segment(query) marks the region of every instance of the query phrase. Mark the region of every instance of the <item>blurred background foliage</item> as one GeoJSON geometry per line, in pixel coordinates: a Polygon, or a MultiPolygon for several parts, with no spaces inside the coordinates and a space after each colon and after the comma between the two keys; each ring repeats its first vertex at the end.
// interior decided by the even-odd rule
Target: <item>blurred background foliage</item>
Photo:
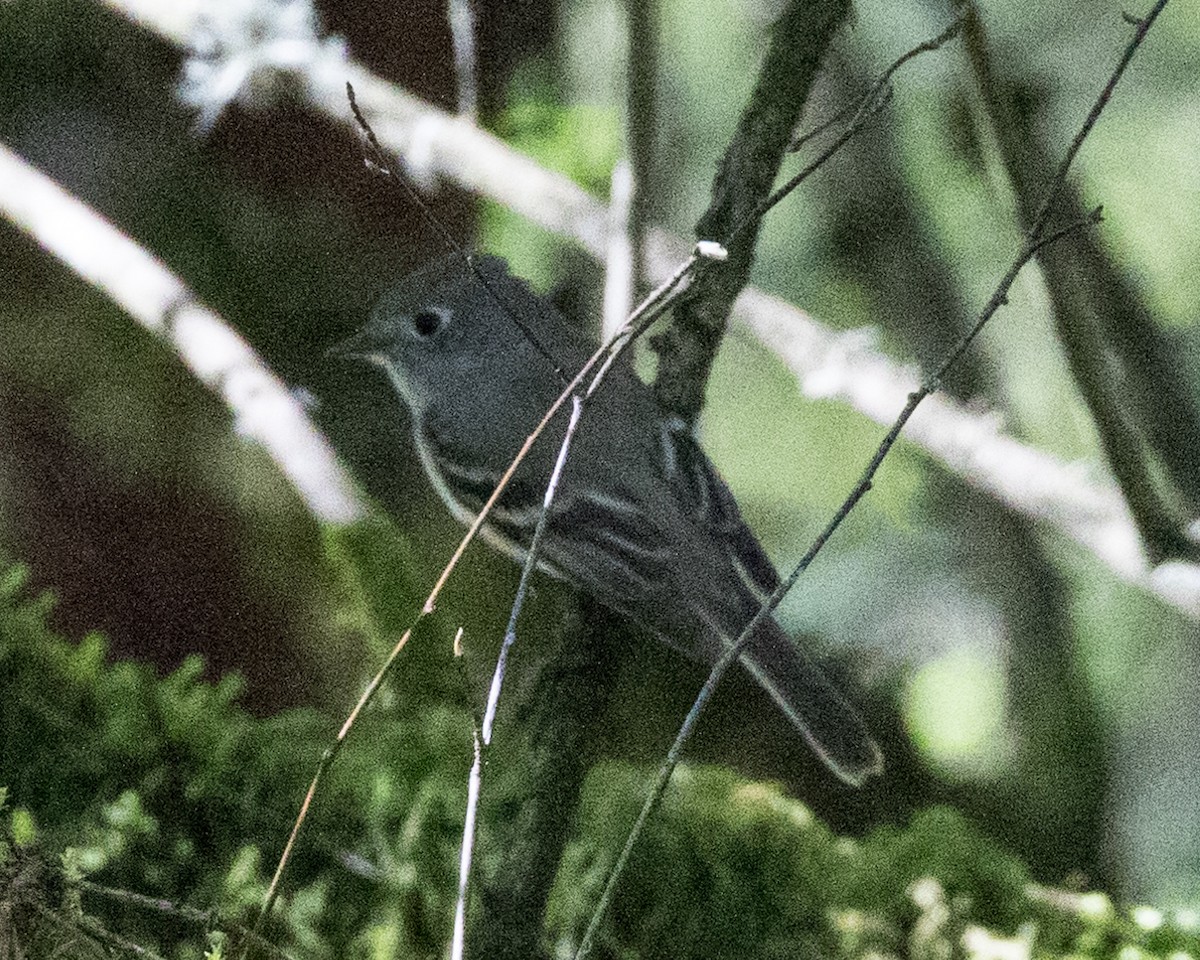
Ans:
{"type": "MultiPolygon", "coordinates": [[[[204,133],[178,95],[182,53],[96,1],[18,0],[0,5],[0,138],[151,249],[247,337],[277,371],[315,397],[316,414],[387,516],[350,531],[321,531],[266,457],[234,434],[227,411],[165,349],[9,225],[0,230],[0,549],[29,567],[32,590],[53,592],[52,627],[87,647],[102,630],[109,662],[145,662],[166,676],[199,654],[208,679],[239,673],[239,703],[262,719],[299,706],[322,736],[333,730],[396,629],[412,614],[457,535],[410,458],[406,420],[378,381],[327,366],[321,351],[361,321],[375,296],[396,276],[445,251],[438,237],[364,171],[355,137],[283,95],[262,110],[234,104],[204,133]]],[[[952,803],[974,830],[1018,855],[1038,882],[1098,886],[1118,897],[1200,909],[1200,658],[1196,623],[1123,583],[1075,547],[1012,513],[902,443],[881,471],[874,489],[784,605],[781,616],[843,679],[885,745],[890,775],[857,793],[830,782],[746,681],[733,679],[704,723],[692,757],[781,782],[837,829],[857,833],[909,820],[934,802],[952,803]]],[[[887,115],[766,221],[753,280],[837,328],[871,327],[895,357],[929,366],[975,315],[1020,243],[1017,198],[961,45],[954,44],[900,73],[887,115]]],[[[1106,207],[1098,241],[1175,359],[1188,404],[1199,392],[1200,216],[1200,12],[1184,1],[1168,7],[1074,170],[1083,204],[1106,207]]],[[[478,4],[482,123],[600,196],[624,147],[624,12],[617,0],[523,0],[478,4]]],[[[803,399],[788,371],[744,330],[733,327],[717,359],[701,436],[778,566],[795,563],[857,477],[882,430],[840,405],[803,399]]],[[[750,90],[777,4],[760,0],[663,0],[658,7],[656,158],[648,195],[652,220],[686,236],[707,204],[710,179],[750,90]]],[[[987,0],[978,10],[1023,138],[1057,160],[1131,32],[1118,6],[1087,0],[987,0]]],[[[1031,266],[948,390],[994,407],[1023,441],[1104,470],[1095,428],[1059,346],[1043,276],[1031,266]]],[[[464,626],[472,697],[479,699],[517,575],[507,564],[475,551],[434,621],[416,636],[389,691],[388,716],[415,729],[465,700],[448,639],[464,626]]],[[[453,57],[442,3],[328,2],[317,4],[322,23],[366,66],[436,104],[454,107],[453,57]]],[[[590,323],[600,276],[595,263],[503,210],[443,186],[432,199],[437,215],[462,242],[491,250],[590,323]]],[[[945,2],[856,3],[805,114],[812,123],[833,113],[901,52],[940,31],[954,13],[945,2]]],[[[598,760],[644,762],[660,755],[703,674],[644,643],[631,652],[616,707],[599,724],[598,760]]],[[[46,824],[68,815],[54,771],[21,774],[37,739],[9,745],[0,774],[14,802],[46,824]]],[[[292,788],[257,811],[281,837],[313,755],[286,760],[292,788]]],[[[558,621],[561,596],[547,584],[528,613],[530,652],[558,621]]],[[[139,786],[110,770],[86,800],[95,812],[139,786]]],[[[332,822],[314,831],[331,850],[348,824],[332,822]]],[[[368,777],[375,740],[350,767],[368,777]]],[[[445,742],[466,757],[466,725],[445,742]]]]}

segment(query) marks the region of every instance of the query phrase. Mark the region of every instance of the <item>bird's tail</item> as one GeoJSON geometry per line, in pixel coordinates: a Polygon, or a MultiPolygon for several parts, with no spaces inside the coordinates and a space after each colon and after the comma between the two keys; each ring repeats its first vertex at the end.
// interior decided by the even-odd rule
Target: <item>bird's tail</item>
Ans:
{"type": "Polygon", "coordinates": [[[847,783],[858,786],[869,777],[882,771],[882,754],[859,716],[837,691],[818,666],[802,653],[773,619],[767,618],[756,630],[754,638],[740,657],[741,663],[772,697],[830,769],[847,783]]]}

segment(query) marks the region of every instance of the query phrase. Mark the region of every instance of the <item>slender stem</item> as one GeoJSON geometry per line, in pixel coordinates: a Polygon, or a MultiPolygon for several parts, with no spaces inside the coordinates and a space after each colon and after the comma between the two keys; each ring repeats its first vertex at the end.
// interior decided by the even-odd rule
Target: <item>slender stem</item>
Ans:
{"type": "Polygon", "coordinates": [[[551,508],[556,495],[572,442],[583,412],[585,399],[573,394],[572,399],[572,414],[544,495],[543,503],[525,561],[503,642],[494,673],[485,710],[482,733],[484,746],[490,745],[495,717],[506,668],[508,654],[516,638],[516,627],[527,595],[529,583],[536,566],[540,549],[548,523],[551,508]]]}
{"type": "Polygon", "coordinates": [[[1169,0],[1159,0],[1148,15],[1137,23],[1137,29],[1108,81],[1068,149],[1027,232],[1024,243],[973,326],[953,345],[930,377],[909,396],[905,406],[880,443],[861,476],[836,513],[799,562],[748,623],[736,641],[728,646],[715,664],[681,726],[649,794],[606,881],[604,889],[575,955],[575,960],[584,960],[591,950],[600,925],[612,901],[619,880],[651,814],[659,803],[698,719],[728,669],[749,642],[756,628],[773,610],[802,575],[847,516],[871,488],[875,474],[923,399],[938,389],[942,378],[960,358],[989,320],[1008,300],[1008,292],[1023,267],[1043,248],[1100,220],[1099,207],[1085,218],[1046,233],[1046,228],[1054,200],[1061,193],[1070,165],[1112,95],[1113,90],[1151,25],[1169,0]]]}
{"type": "Polygon", "coordinates": [[[467,806],[463,827],[463,837],[460,850],[459,876],[450,960],[463,960],[465,945],[465,931],[466,913],[472,869],[478,807],[481,788],[483,759],[478,727],[472,730],[473,748],[473,760],[469,776],[467,806]]]}

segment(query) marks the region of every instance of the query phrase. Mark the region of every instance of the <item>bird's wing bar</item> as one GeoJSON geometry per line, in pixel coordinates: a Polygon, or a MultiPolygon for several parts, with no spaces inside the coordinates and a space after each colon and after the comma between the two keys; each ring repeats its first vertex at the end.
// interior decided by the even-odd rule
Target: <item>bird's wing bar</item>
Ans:
{"type": "Polygon", "coordinates": [[[724,550],[751,596],[762,601],[779,586],[778,574],[756,538],[743,519],[732,493],[695,440],[689,428],[676,417],[663,421],[660,430],[661,466],[663,475],[674,491],[676,499],[690,519],[702,526],[724,550]]]}

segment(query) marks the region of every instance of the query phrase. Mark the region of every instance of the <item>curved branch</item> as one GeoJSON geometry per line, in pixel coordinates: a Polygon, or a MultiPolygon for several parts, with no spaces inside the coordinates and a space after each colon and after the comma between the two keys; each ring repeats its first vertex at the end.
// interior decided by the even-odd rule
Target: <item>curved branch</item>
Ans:
{"type": "Polygon", "coordinates": [[[313,426],[301,404],[233,328],[199,301],[192,291],[159,260],[98,213],[0,143],[0,212],[48,252],[117,304],[145,329],[166,342],[199,380],[222,397],[234,416],[236,431],[260,443],[317,518],[333,524],[348,524],[365,513],[356,489],[322,434],[313,426]]]}

